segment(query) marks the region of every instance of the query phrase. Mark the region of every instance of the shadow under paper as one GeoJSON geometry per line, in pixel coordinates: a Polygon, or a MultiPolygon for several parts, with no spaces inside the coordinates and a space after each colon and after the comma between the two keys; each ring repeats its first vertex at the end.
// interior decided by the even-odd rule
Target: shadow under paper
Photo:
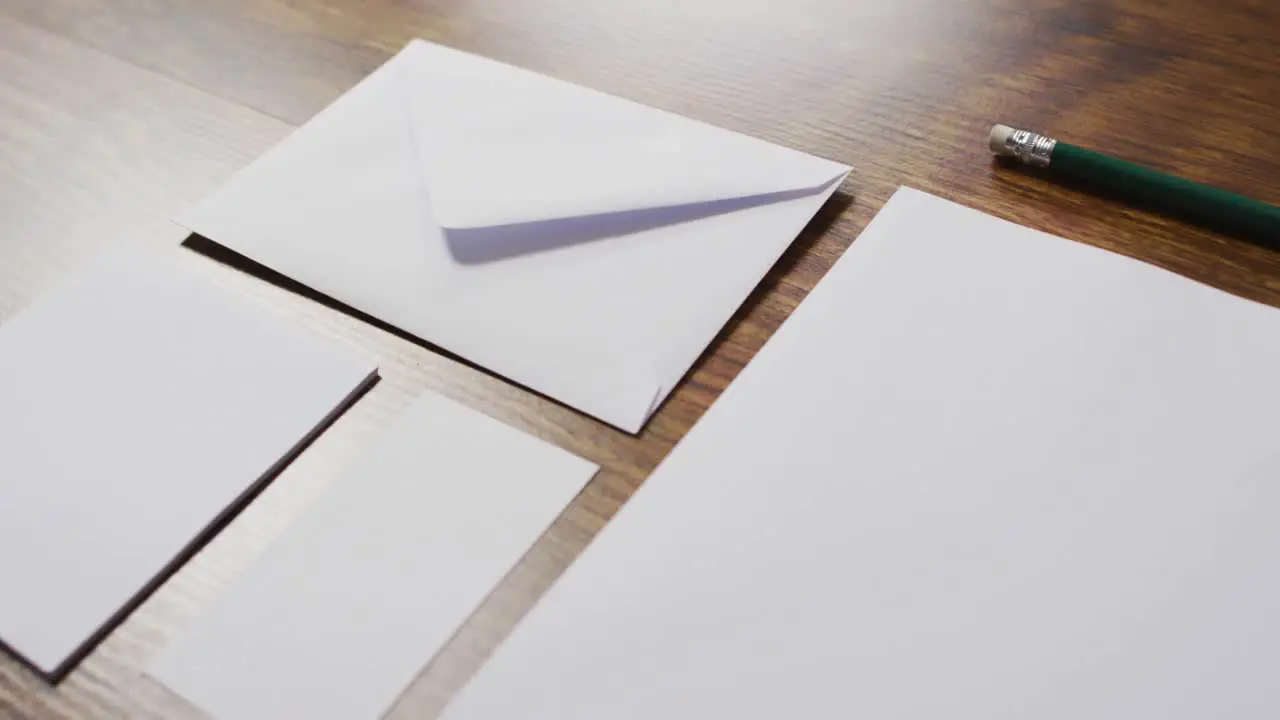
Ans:
{"type": "Polygon", "coordinates": [[[488,227],[443,230],[450,255],[460,264],[482,264],[524,255],[626,235],[771,204],[808,197],[825,191],[842,178],[838,177],[817,186],[742,197],[679,205],[675,205],[488,227]]]}

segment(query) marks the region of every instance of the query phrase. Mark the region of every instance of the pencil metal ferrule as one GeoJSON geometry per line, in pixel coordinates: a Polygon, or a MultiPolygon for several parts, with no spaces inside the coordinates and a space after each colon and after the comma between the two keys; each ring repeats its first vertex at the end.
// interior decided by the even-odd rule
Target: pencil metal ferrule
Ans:
{"type": "Polygon", "coordinates": [[[1033,166],[1046,168],[1050,166],[1053,151],[1058,141],[1047,136],[1021,129],[1014,129],[1005,139],[1004,150],[1001,154],[1018,159],[1022,163],[1033,166]]]}

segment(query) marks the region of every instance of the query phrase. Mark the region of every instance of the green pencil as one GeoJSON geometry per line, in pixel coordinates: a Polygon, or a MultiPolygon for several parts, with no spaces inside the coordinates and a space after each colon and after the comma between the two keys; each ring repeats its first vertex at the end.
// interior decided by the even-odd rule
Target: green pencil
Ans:
{"type": "Polygon", "coordinates": [[[1157,212],[1167,213],[1210,228],[1260,241],[1280,250],[1280,207],[1255,200],[1218,188],[1163,173],[1035,133],[1002,125],[992,127],[989,141],[991,151],[997,155],[1016,159],[1025,164],[1046,169],[1049,174],[1157,212]]]}

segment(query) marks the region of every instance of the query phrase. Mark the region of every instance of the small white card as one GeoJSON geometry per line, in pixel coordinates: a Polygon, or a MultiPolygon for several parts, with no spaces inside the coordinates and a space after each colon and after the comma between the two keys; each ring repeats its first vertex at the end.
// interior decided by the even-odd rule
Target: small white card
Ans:
{"type": "Polygon", "coordinates": [[[470,614],[598,470],[593,464],[440,396],[429,393],[415,403],[321,503],[284,536],[151,665],[150,674],[212,716],[232,720],[303,718],[310,720],[357,720],[381,716],[470,614]]]}
{"type": "Polygon", "coordinates": [[[213,286],[162,254],[171,250],[115,250],[102,257],[69,282],[43,296],[0,327],[0,611],[0,641],[48,677],[57,680],[104,634],[172,570],[218,521],[234,511],[296,451],[371,384],[377,372],[372,361],[294,325],[249,301],[213,286]]]}

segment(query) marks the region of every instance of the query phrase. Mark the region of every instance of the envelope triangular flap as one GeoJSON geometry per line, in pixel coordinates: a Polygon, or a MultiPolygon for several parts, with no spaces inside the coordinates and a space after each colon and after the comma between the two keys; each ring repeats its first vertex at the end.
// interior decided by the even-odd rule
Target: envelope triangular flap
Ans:
{"type": "Polygon", "coordinates": [[[435,219],[442,227],[460,229],[498,226],[710,202],[822,187],[845,170],[828,161],[516,67],[416,40],[397,59],[399,76],[435,219]]]}

